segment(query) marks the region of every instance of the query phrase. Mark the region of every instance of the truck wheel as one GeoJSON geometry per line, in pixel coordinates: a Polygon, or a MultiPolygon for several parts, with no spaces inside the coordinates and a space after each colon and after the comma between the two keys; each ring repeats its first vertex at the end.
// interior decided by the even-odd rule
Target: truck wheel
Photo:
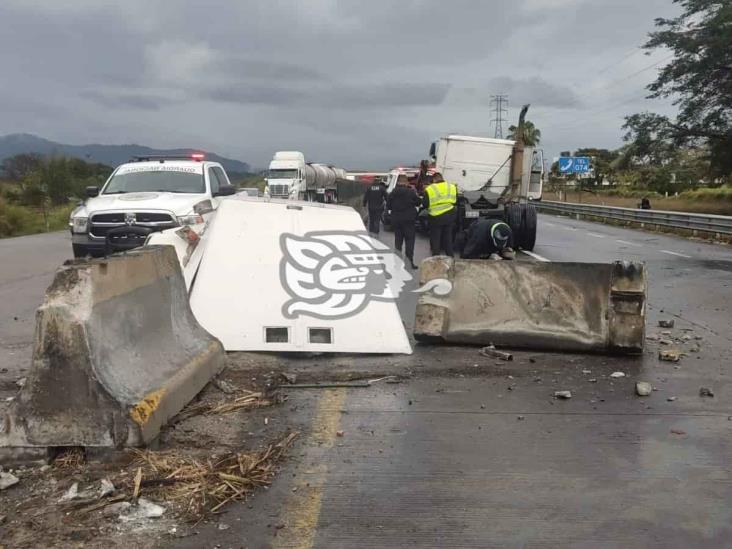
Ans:
{"type": "Polygon", "coordinates": [[[537,223],[537,214],[535,206],[528,204],[522,206],[522,227],[521,238],[519,242],[521,248],[528,251],[532,251],[534,249],[536,241],[537,223]]]}
{"type": "Polygon", "coordinates": [[[512,233],[512,247],[516,248],[522,245],[523,236],[522,209],[520,205],[512,203],[507,205],[505,209],[505,221],[511,229],[512,233]]]}

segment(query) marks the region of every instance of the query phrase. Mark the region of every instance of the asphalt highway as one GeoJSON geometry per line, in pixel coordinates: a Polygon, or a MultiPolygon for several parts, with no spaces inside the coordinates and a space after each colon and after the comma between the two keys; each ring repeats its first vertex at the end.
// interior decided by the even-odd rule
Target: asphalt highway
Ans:
{"type": "MultiPolygon", "coordinates": [[[[671,337],[689,337],[681,345],[688,354],[676,365],[657,360],[659,342],[650,340],[644,356],[635,358],[520,352],[512,363],[497,364],[468,347],[417,347],[413,356],[404,359],[405,368],[440,362],[445,371],[433,368],[398,385],[377,383],[366,389],[340,389],[290,393],[290,403],[304,429],[298,445],[272,487],[245,505],[232,506],[212,524],[200,524],[197,535],[169,541],[172,547],[390,548],[394,547],[475,548],[498,547],[732,547],[732,417],[730,371],[732,360],[732,251],[730,247],[541,214],[538,242],[533,255],[520,254],[523,261],[611,261],[619,258],[645,261],[649,269],[648,334],[659,335],[658,319],[675,319],[671,337]],[[657,390],[644,399],[634,394],[635,381],[650,381],[657,390]],[[571,390],[574,396],[565,402],[552,399],[555,390],[571,390]],[[715,397],[700,397],[700,387],[712,388],[715,397]],[[622,379],[609,377],[616,370],[626,374],[622,379]]],[[[66,232],[0,241],[0,400],[14,393],[15,381],[29,365],[34,312],[55,269],[71,252],[66,232]]],[[[415,297],[406,291],[398,307],[408,328],[412,326],[415,297]]],[[[417,260],[428,255],[426,240],[418,240],[417,260]]],[[[391,233],[382,233],[381,239],[390,244],[391,233]]]]}

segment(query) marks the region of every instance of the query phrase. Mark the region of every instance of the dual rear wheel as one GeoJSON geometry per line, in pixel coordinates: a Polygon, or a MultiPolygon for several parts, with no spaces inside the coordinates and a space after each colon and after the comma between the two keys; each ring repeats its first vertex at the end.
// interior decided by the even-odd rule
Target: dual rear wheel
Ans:
{"type": "Polygon", "coordinates": [[[537,214],[534,204],[517,204],[513,203],[507,205],[505,209],[505,220],[511,229],[513,234],[513,247],[529,251],[533,250],[536,242],[537,220],[537,214]]]}

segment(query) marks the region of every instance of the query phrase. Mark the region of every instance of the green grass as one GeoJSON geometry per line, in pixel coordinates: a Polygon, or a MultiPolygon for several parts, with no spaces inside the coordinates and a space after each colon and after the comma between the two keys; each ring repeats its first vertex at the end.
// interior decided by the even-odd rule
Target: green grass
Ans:
{"type": "MultiPolygon", "coordinates": [[[[653,209],[694,213],[725,215],[732,215],[732,188],[728,186],[716,188],[703,188],[682,193],[677,197],[666,198],[655,193],[640,191],[633,191],[624,195],[607,192],[592,192],[583,191],[581,194],[575,191],[566,192],[566,202],[581,203],[632,208],[637,208],[642,196],[648,196],[653,209]]],[[[544,200],[558,201],[558,195],[551,192],[544,192],[544,200]]]]}
{"type": "Polygon", "coordinates": [[[69,205],[52,208],[48,213],[46,221],[42,212],[38,210],[8,203],[0,198],[0,238],[25,235],[65,229],[71,212],[75,206],[69,205]]]}

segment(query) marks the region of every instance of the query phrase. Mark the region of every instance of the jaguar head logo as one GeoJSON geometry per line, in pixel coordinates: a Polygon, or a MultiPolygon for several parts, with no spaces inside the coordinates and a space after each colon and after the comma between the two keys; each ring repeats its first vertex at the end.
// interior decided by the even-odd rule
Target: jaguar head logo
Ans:
{"type": "Polygon", "coordinates": [[[302,315],[326,319],[345,318],[359,313],[372,301],[395,301],[406,283],[412,278],[400,256],[382,243],[363,232],[312,232],[302,236],[283,234],[280,239],[280,245],[283,255],[280,265],[281,283],[291,298],[283,305],[283,315],[288,318],[295,318],[302,315]]]}

